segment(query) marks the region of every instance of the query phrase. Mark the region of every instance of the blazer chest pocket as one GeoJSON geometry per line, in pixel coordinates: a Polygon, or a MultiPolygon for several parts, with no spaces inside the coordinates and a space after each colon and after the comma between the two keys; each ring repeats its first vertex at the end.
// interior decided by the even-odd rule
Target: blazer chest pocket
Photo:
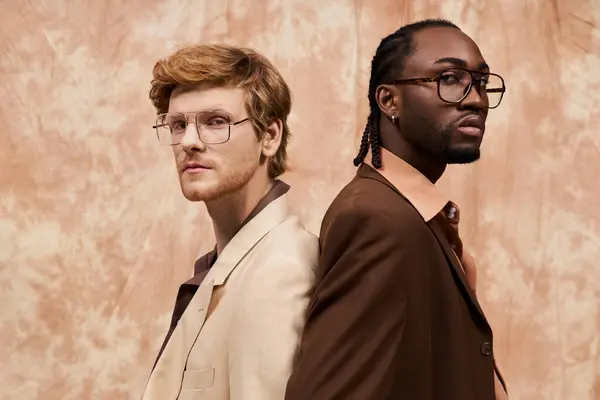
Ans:
{"type": "Polygon", "coordinates": [[[199,390],[211,388],[214,384],[215,370],[213,366],[208,368],[199,369],[193,370],[186,370],[183,375],[182,390],[199,390]]]}

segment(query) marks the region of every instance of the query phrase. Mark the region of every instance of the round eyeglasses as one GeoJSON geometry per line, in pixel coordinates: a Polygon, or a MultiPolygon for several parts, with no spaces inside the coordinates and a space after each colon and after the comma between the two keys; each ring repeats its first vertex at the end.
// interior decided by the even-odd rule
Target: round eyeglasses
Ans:
{"type": "Polygon", "coordinates": [[[460,103],[466,98],[474,87],[485,102],[485,107],[491,109],[498,107],[506,90],[506,88],[503,78],[499,75],[492,73],[473,71],[461,68],[450,68],[443,71],[436,77],[422,78],[401,79],[393,81],[389,84],[397,85],[406,84],[417,84],[429,82],[437,82],[437,87],[438,95],[441,100],[448,103],[460,103]]]}
{"type": "Polygon", "coordinates": [[[169,146],[180,145],[190,122],[194,124],[199,138],[204,144],[222,144],[229,140],[231,132],[231,127],[238,125],[250,120],[250,117],[234,122],[230,122],[230,116],[224,112],[218,111],[206,111],[194,113],[164,113],[157,116],[156,125],[152,127],[155,129],[159,143],[169,146]],[[191,116],[188,114],[195,114],[191,116]]]}

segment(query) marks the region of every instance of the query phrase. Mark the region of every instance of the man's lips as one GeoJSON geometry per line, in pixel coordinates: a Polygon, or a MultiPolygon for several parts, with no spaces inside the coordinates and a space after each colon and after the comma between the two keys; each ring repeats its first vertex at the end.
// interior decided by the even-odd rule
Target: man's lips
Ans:
{"type": "Polygon", "coordinates": [[[472,115],[467,117],[466,117],[459,121],[457,125],[459,131],[464,134],[472,136],[482,136],[485,130],[485,120],[479,115],[472,115]]]}
{"type": "Polygon", "coordinates": [[[204,163],[194,162],[186,162],[183,168],[183,172],[194,173],[202,172],[211,169],[208,165],[204,163]]]}

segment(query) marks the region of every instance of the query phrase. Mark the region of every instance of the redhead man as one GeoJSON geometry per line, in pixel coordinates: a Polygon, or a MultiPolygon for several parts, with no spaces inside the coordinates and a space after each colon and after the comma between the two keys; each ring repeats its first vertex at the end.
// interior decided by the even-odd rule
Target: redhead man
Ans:
{"type": "Polygon", "coordinates": [[[286,121],[291,109],[291,91],[281,75],[265,57],[253,50],[223,45],[196,45],[182,48],[154,66],[150,97],[158,113],[155,129],[160,143],[172,148],[183,195],[190,201],[204,203],[212,220],[216,241],[215,250],[196,261],[193,277],[181,286],[175,304],[171,325],[145,388],[142,400],[200,399],[265,400],[283,398],[299,336],[318,254],[318,241],[287,208],[286,198],[289,186],[277,178],[286,171],[286,147],[291,135],[286,121]]]}

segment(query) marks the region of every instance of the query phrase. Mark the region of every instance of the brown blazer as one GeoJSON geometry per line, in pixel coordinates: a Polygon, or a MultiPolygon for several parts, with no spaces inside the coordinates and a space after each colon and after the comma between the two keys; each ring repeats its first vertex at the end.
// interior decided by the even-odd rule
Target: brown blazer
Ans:
{"type": "Polygon", "coordinates": [[[492,331],[447,238],[441,218],[432,218],[427,222],[411,203],[387,180],[369,165],[362,164],[355,177],[338,195],[326,213],[320,232],[321,257],[317,273],[314,293],[308,308],[307,321],[293,372],[287,387],[285,400],[495,400],[493,341],[492,331]]]}

